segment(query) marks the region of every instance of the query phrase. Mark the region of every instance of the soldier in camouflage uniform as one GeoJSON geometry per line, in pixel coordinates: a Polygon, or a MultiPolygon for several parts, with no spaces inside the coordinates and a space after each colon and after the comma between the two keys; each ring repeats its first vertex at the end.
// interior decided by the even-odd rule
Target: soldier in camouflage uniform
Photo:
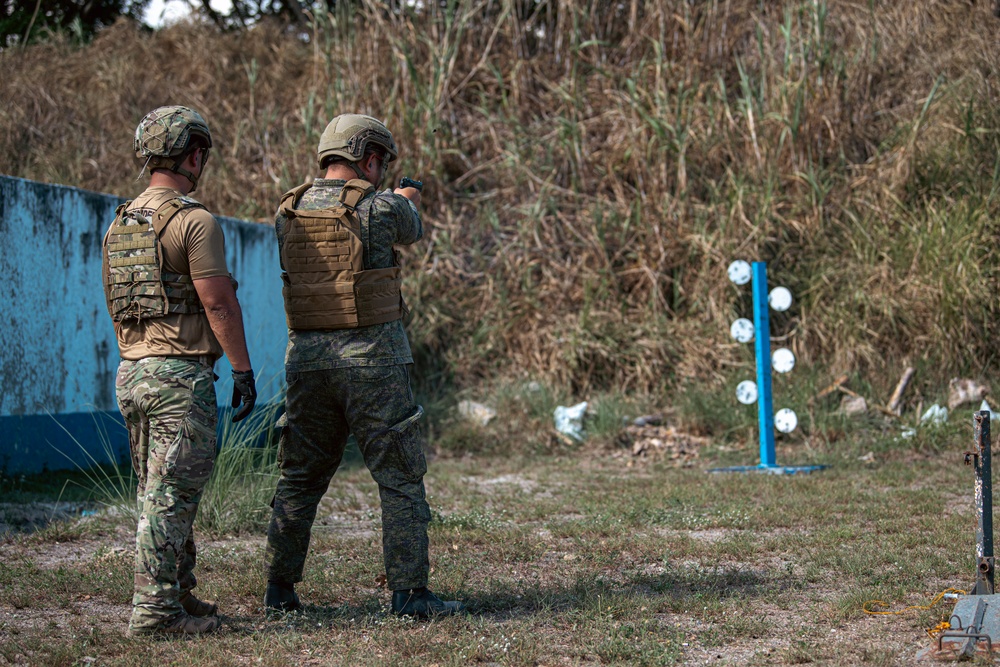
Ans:
{"type": "Polygon", "coordinates": [[[423,482],[426,467],[421,434],[422,408],[414,402],[407,369],[413,360],[401,317],[406,313],[400,292],[399,264],[393,244],[412,244],[422,237],[418,189],[411,187],[375,192],[384,179],[387,164],[398,156],[396,146],[387,128],[373,117],[351,114],[334,117],[321,137],[317,156],[326,176],[294,189],[282,198],[275,224],[282,265],[289,340],[286,357],[286,425],[281,434],[279,456],[280,477],[272,503],[273,511],[268,531],[265,608],[292,611],[302,607],[293,585],[301,580],[317,507],[341,461],[349,433],[353,433],[372,477],[378,483],[382,510],[383,553],[388,586],[393,590],[392,609],[396,614],[423,617],[452,614],[464,608],[459,602],[442,601],[427,589],[429,566],[427,526],[431,517],[423,482]]]}
{"type": "Polygon", "coordinates": [[[216,448],[217,409],[213,365],[224,352],[234,368],[233,407],[241,406],[233,421],[244,418],[253,409],[256,393],[235,286],[226,266],[222,230],[212,215],[187,194],[194,191],[213,142],[204,118],[187,107],[169,106],[157,108],[142,119],[135,132],[134,149],[150,174],[150,185],[139,197],[120,206],[103,242],[104,288],[121,355],[116,382],[117,401],[128,428],[133,465],[137,474],[140,515],[136,535],[135,584],[129,635],[159,633],[196,634],[214,631],[220,624],[215,603],[198,600],[194,595],[196,551],[191,529],[202,491],[212,471],[216,448]]]}

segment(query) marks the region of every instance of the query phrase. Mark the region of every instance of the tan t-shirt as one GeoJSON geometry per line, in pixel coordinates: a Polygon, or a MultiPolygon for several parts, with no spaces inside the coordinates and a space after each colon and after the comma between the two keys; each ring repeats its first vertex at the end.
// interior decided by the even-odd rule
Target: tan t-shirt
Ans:
{"type": "MultiPolygon", "coordinates": [[[[224,353],[203,313],[191,314],[171,314],[163,317],[116,323],[117,341],[122,359],[135,360],[153,356],[208,356],[215,360],[224,353]]],[[[213,216],[204,209],[194,208],[179,212],[167,225],[160,236],[164,270],[191,276],[195,280],[212,277],[229,275],[225,260],[224,236],[221,228],[213,216]]],[[[128,210],[138,209],[150,218],[157,208],[168,200],[183,195],[179,191],[166,187],[149,187],[133,201],[128,210]]]]}

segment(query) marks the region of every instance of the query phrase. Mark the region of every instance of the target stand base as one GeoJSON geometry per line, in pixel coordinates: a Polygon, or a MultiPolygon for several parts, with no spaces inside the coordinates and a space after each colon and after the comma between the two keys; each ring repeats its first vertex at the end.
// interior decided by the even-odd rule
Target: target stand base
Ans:
{"type": "Polygon", "coordinates": [[[758,465],[756,466],[737,466],[708,469],[707,473],[746,472],[755,472],[778,475],[805,474],[824,469],[829,466],[823,465],[795,466],[765,465],[758,465]]]}
{"type": "Polygon", "coordinates": [[[978,656],[993,656],[993,640],[1000,638],[1000,595],[959,595],[950,620],[950,628],[939,635],[932,647],[921,650],[916,656],[918,660],[947,660],[951,661],[970,660],[978,656]]]}

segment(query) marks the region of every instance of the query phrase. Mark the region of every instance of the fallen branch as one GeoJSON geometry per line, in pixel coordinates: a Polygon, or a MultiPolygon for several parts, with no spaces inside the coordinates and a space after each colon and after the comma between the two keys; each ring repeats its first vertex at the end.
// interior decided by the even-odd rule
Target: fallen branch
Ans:
{"type": "Polygon", "coordinates": [[[907,367],[897,385],[886,407],[890,411],[896,416],[901,416],[901,411],[902,397],[915,372],[914,367],[907,367]]]}
{"type": "Polygon", "coordinates": [[[848,377],[846,374],[839,377],[831,384],[819,392],[810,400],[810,404],[814,401],[822,398],[842,388],[843,383],[847,381],[848,377]]]}

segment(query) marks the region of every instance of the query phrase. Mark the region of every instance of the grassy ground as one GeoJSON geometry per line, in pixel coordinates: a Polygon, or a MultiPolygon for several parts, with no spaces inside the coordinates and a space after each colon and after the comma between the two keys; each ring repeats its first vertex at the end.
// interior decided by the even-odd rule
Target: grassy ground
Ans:
{"type": "Polygon", "coordinates": [[[133,640],[125,637],[131,587],[131,525],[125,520],[102,514],[0,542],[0,664],[437,665],[619,665],[910,664],[918,650],[931,644],[926,631],[948,615],[951,603],[884,617],[864,614],[865,601],[883,599],[895,610],[930,602],[943,588],[969,586],[973,572],[973,473],[961,461],[971,442],[971,426],[955,423],[904,441],[879,425],[857,426],[828,446],[806,440],[779,441],[778,463],[826,463],[830,469],[808,475],[707,474],[714,466],[757,463],[756,447],[704,443],[691,467],[676,467],[668,457],[638,458],[612,445],[562,449],[551,455],[446,455],[433,460],[427,484],[432,506],[432,588],[447,597],[466,600],[470,615],[433,622],[402,621],[387,614],[388,592],[382,587],[378,498],[370,476],[355,462],[337,475],[318,517],[305,580],[299,587],[307,612],[269,620],[261,614],[263,534],[203,534],[199,546],[199,594],[219,600],[225,623],[219,634],[195,640],[133,640]]]}

